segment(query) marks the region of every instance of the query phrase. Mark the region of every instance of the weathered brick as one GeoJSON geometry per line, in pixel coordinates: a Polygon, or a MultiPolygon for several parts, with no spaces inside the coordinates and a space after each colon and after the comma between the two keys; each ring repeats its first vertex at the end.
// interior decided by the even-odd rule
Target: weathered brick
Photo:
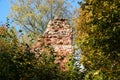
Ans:
{"type": "MultiPolygon", "coordinates": [[[[72,29],[70,25],[68,23],[67,19],[62,19],[56,18],[58,19],[53,19],[50,21],[49,22],[46,29],[44,33],[44,40],[43,40],[45,44],[45,45],[49,45],[48,44],[52,46],[54,49],[56,53],[55,63],[58,63],[61,69],[62,70],[64,71],[68,69],[65,67],[65,66],[68,60],[69,55],[72,55],[73,51],[74,51],[72,45],[72,29]]],[[[37,45],[39,45],[43,44],[38,41],[33,47],[35,48],[39,46],[37,45]]]]}

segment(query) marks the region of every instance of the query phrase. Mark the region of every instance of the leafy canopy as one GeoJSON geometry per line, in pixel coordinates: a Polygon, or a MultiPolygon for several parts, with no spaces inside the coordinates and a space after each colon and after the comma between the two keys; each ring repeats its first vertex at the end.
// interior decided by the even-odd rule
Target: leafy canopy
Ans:
{"type": "Polygon", "coordinates": [[[119,65],[120,67],[120,36],[119,38],[120,32],[120,1],[118,0],[85,0],[82,2],[80,2],[81,7],[79,10],[80,15],[79,16],[76,20],[76,29],[75,29],[77,34],[76,35],[76,42],[79,47],[82,51],[82,57],[81,61],[87,69],[85,77],[86,80],[90,79],[93,80],[105,80],[103,79],[112,80],[116,80],[120,78],[119,75],[120,69],[119,65]]]}

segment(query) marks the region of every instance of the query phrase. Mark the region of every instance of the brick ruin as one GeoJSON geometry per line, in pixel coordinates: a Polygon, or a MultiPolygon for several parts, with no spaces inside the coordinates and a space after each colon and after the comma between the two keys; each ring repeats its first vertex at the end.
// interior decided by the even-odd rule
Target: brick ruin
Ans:
{"type": "Polygon", "coordinates": [[[43,38],[44,36],[43,40],[39,39],[38,39],[37,43],[33,44],[32,49],[33,51],[36,47],[36,49],[42,45],[42,40],[44,43],[44,45],[51,45],[54,49],[56,53],[55,62],[57,65],[58,63],[61,69],[62,70],[66,70],[66,67],[65,66],[68,61],[70,55],[72,55],[73,51],[74,51],[72,45],[72,29],[70,25],[68,24],[68,20],[66,19],[53,19],[51,20],[50,20],[48,24],[45,32],[44,33],[43,38]]]}

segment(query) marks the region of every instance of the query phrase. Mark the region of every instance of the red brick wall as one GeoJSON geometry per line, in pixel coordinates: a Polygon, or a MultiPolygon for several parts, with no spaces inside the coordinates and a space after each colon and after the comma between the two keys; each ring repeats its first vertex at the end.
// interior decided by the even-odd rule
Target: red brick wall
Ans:
{"type": "Polygon", "coordinates": [[[68,61],[69,55],[71,55],[73,53],[72,40],[72,29],[70,25],[68,23],[67,19],[54,19],[50,21],[49,22],[47,26],[46,31],[44,33],[43,38],[44,36],[43,40],[39,40],[38,38],[38,40],[34,45],[33,43],[32,47],[31,51],[34,51],[36,48],[36,50],[38,49],[39,52],[40,50],[37,48],[40,47],[44,41],[45,46],[46,45],[51,45],[54,49],[56,53],[55,62],[57,64],[59,64],[61,70],[65,71],[66,70],[67,70],[66,66],[65,66],[68,61]]]}
{"type": "Polygon", "coordinates": [[[69,54],[70,56],[73,52],[72,41],[72,29],[71,27],[68,23],[67,19],[55,19],[51,20],[48,24],[48,25],[44,34],[44,41],[46,45],[52,45],[55,50],[56,54],[56,58],[55,63],[58,63],[59,64],[61,69],[64,70],[66,70],[66,67],[65,66],[68,60],[69,54]]]}

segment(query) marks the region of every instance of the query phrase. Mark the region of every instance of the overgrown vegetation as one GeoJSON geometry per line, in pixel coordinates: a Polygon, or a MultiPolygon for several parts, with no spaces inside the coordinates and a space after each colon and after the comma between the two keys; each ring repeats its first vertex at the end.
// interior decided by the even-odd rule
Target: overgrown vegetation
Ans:
{"type": "MultiPolygon", "coordinates": [[[[13,5],[11,8],[12,11],[9,17],[14,21],[14,25],[16,22],[18,26],[23,27],[22,30],[19,30],[20,33],[24,33],[24,39],[19,39],[21,34],[19,34],[15,29],[17,28],[7,27],[10,26],[9,21],[5,26],[1,26],[0,29],[0,80],[55,80],[119,80],[120,78],[119,73],[120,75],[120,36],[119,38],[120,32],[120,0],[84,0],[78,4],[80,4],[79,15],[74,19],[75,27],[75,41],[75,45],[77,45],[78,51],[81,50],[80,61],[81,65],[82,63],[85,68],[85,71],[81,72],[78,65],[77,68],[74,64],[75,59],[74,61],[73,57],[71,60],[71,65],[67,66],[67,67],[71,68],[67,71],[60,71],[58,64],[54,63],[55,58],[54,54],[54,50],[51,46],[47,46],[43,45],[41,47],[45,49],[42,53],[42,54],[37,53],[35,54],[30,51],[30,46],[28,45],[32,44],[32,41],[27,39],[34,39],[39,36],[38,34],[42,35],[49,20],[51,18],[55,15],[60,16],[65,16],[67,10],[68,10],[66,6],[68,6],[67,4],[65,5],[64,0],[58,1],[60,0],[53,0],[53,2],[50,2],[50,0],[29,0],[27,3],[25,0],[16,0],[17,5],[13,3],[13,5]],[[47,4],[47,8],[42,2],[45,2],[47,4]],[[40,57],[36,57],[36,54],[38,54],[39,56],[40,57]],[[28,40],[29,41],[24,41],[24,40],[28,40]],[[33,2],[36,1],[38,2],[33,2]],[[65,11],[60,11],[63,10],[65,11]]],[[[67,16],[68,18],[72,18],[72,17],[69,13],[67,16]]]]}
{"type": "Polygon", "coordinates": [[[82,51],[82,57],[81,61],[87,70],[85,76],[85,80],[119,80],[120,78],[119,74],[120,74],[120,36],[119,38],[120,32],[120,1],[118,0],[84,0],[84,1],[80,3],[81,7],[80,10],[80,14],[78,18],[76,20],[76,42],[79,47],[82,51]]]}
{"type": "Polygon", "coordinates": [[[69,70],[71,71],[65,71],[67,72],[60,71],[59,66],[56,64],[54,62],[55,57],[53,53],[54,53],[54,50],[49,46],[44,46],[43,44],[44,50],[41,54],[37,53],[35,53],[39,55],[39,57],[36,57],[35,54],[30,52],[30,47],[26,44],[21,44],[17,38],[16,34],[15,33],[14,29],[9,29],[5,27],[0,27],[0,80],[48,80],[46,79],[53,80],[59,80],[68,79],[66,80],[72,79],[76,80],[80,78],[79,76],[77,79],[78,72],[77,72],[73,69],[69,70]]]}

